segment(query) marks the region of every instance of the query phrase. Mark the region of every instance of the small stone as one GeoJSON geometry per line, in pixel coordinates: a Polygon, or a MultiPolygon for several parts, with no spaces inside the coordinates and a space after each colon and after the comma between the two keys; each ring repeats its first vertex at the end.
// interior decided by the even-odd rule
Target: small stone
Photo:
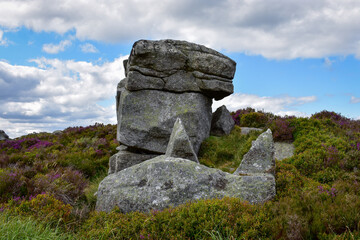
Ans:
{"type": "Polygon", "coordinates": [[[223,105],[217,109],[213,114],[212,117],[211,126],[211,130],[210,135],[216,136],[220,136],[229,135],[230,133],[233,129],[235,125],[235,123],[230,113],[227,109],[225,105],[223,105]]]}
{"type": "Polygon", "coordinates": [[[193,149],[192,145],[184,127],[180,118],[177,118],[172,131],[165,155],[168,156],[176,158],[182,158],[190,160],[199,163],[197,156],[193,149]]]}

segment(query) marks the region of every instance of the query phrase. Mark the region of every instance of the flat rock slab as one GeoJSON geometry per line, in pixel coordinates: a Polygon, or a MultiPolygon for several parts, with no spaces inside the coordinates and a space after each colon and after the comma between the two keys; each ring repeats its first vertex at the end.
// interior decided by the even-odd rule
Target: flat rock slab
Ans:
{"type": "Polygon", "coordinates": [[[129,91],[134,91],[148,89],[153,89],[174,92],[200,92],[218,100],[223,98],[233,93],[233,86],[232,81],[236,68],[236,64],[233,60],[222,54],[216,51],[201,45],[184,41],[166,39],[157,41],[145,40],[140,40],[134,43],[129,59],[126,63],[126,75],[128,79],[126,87],[129,91]]]}
{"type": "Polygon", "coordinates": [[[191,201],[202,199],[208,199],[228,197],[236,197],[254,203],[260,203],[275,197],[275,179],[273,175],[269,174],[258,174],[246,176],[239,176],[227,173],[217,169],[209,168],[189,160],[178,158],[173,158],[162,155],[155,158],[133,166],[116,173],[108,176],[100,183],[97,195],[97,199],[96,210],[109,212],[117,205],[122,212],[140,211],[147,212],[153,209],[160,210],[172,206],[176,206],[191,201]]]}
{"type": "Polygon", "coordinates": [[[129,91],[124,89],[119,96],[118,115],[118,141],[127,146],[156,153],[164,154],[166,150],[174,124],[177,118],[181,119],[194,149],[197,154],[203,140],[209,136],[210,130],[212,111],[211,107],[212,103],[211,99],[199,93],[173,93],[154,90],[129,91]]]}
{"type": "Polygon", "coordinates": [[[294,154],[295,148],[293,144],[291,143],[276,142],[274,143],[275,151],[275,159],[280,160],[281,160],[292,157],[294,154]]]}

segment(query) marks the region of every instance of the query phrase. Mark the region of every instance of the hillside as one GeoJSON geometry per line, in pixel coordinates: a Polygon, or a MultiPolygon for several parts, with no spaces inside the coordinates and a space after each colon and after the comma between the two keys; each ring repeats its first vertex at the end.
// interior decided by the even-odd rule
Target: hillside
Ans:
{"type": "Polygon", "coordinates": [[[293,142],[296,151],[293,157],[276,162],[276,174],[277,194],[276,198],[262,205],[251,205],[238,199],[232,198],[205,200],[151,213],[134,213],[124,214],[115,209],[109,214],[94,211],[96,199],[94,194],[100,181],[107,175],[109,157],[117,152],[116,126],[99,124],[93,126],[68,128],[55,134],[46,133],[32,134],[13,140],[0,141],[0,239],[18,239],[36,237],[43,239],[335,239],[356,239],[360,237],[360,121],[351,120],[333,112],[324,111],[315,114],[310,118],[281,117],[247,108],[232,113],[237,125],[229,136],[219,137],[209,137],[201,146],[199,157],[200,162],[207,166],[221,169],[231,173],[238,167],[243,155],[249,150],[251,143],[262,132],[252,132],[247,135],[241,135],[241,127],[271,128],[275,142],[293,142]]]}

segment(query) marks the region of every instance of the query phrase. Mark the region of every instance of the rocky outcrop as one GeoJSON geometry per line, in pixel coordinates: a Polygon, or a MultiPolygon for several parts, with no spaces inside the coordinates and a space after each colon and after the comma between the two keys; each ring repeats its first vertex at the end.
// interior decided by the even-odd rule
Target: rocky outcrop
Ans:
{"type": "Polygon", "coordinates": [[[262,173],[274,173],[275,162],[274,153],[275,152],[273,139],[271,130],[269,129],[260,135],[256,140],[252,142],[252,145],[248,153],[245,154],[240,165],[234,174],[242,174],[242,175],[262,173]]]}
{"type": "Polygon", "coordinates": [[[159,154],[164,154],[169,140],[172,128],[177,118],[181,119],[196,154],[203,140],[209,136],[211,123],[211,107],[213,98],[218,100],[233,93],[232,79],[235,72],[235,62],[229,58],[215,51],[204,46],[183,41],[171,40],[150,41],[146,40],[141,40],[134,43],[129,59],[124,62],[126,77],[118,84],[116,97],[118,125],[117,134],[118,141],[122,144],[138,150],[159,154]]]}
{"type": "Polygon", "coordinates": [[[210,135],[217,136],[222,136],[230,134],[230,133],[233,129],[235,125],[235,123],[230,113],[226,107],[227,106],[223,105],[217,109],[213,114],[212,117],[211,126],[211,130],[210,135]]]}
{"type": "Polygon", "coordinates": [[[138,164],[106,177],[100,184],[97,194],[97,199],[96,210],[109,212],[117,205],[122,212],[141,211],[149,211],[152,209],[161,210],[170,206],[176,206],[193,200],[219,198],[227,196],[240,198],[251,203],[260,203],[275,197],[275,180],[273,174],[258,174],[250,176],[242,176],[226,173],[218,169],[209,168],[189,160],[162,155],[153,159],[138,164]]]}
{"type": "Polygon", "coordinates": [[[0,140],[5,140],[9,139],[9,136],[2,130],[0,130],[0,140]]]}
{"type": "Polygon", "coordinates": [[[190,160],[199,163],[197,156],[193,149],[192,145],[187,134],[180,118],[178,118],[175,123],[172,131],[165,155],[168,156],[176,158],[182,158],[190,160]]]}

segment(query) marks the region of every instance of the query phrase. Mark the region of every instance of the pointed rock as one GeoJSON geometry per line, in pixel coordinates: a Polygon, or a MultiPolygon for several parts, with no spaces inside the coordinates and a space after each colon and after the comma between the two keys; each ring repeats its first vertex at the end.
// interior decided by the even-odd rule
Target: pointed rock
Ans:
{"type": "Polygon", "coordinates": [[[275,162],[274,153],[275,152],[273,139],[271,130],[269,129],[260,135],[256,140],[252,142],[252,146],[249,151],[249,152],[245,154],[239,167],[234,173],[235,175],[242,174],[267,173],[274,173],[275,162]]]}
{"type": "Polygon", "coordinates": [[[176,158],[182,158],[190,160],[199,163],[197,156],[193,148],[189,138],[184,127],[180,118],[177,118],[172,131],[165,155],[168,156],[176,158]]]}
{"type": "Polygon", "coordinates": [[[212,116],[211,127],[211,131],[210,135],[216,136],[220,136],[229,135],[231,131],[234,127],[235,123],[230,113],[226,107],[227,106],[223,105],[217,109],[213,114],[212,116]]]}

